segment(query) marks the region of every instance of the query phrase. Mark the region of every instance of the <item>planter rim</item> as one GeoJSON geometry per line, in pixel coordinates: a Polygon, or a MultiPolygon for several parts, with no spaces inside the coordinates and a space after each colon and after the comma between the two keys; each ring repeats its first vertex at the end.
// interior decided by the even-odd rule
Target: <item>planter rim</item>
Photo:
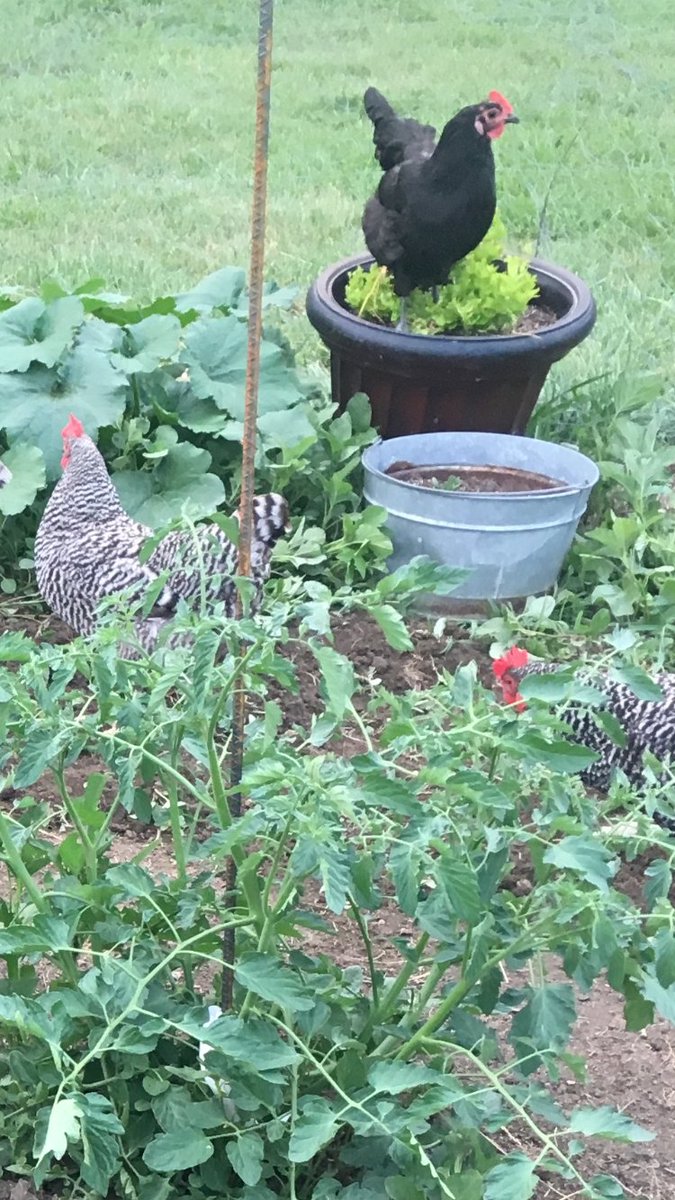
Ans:
{"type": "MultiPolygon", "coordinates": [[[[436,496],[440,504],[464,503],[475,504],[498,501],[509,505],[528,504],[534,499],[554,502],[562,496],[581,492],[586,488],[595,486],[600,476],[598,465],[574,447],[562,445],[542,439],[522,437],[514,439],[513,435],[482,432],[457,432],[407,435],[399,438],[384,439],[379,438],[364,450],[361,461],[363,466],[370,474],[383,480],[393,487],[401,487],[418,496],[436,496]],[[433,439],[448,444],[456,440],[475,441],[489,442],[494,446],[496,439],[500,439],[505,445],[517,441],[521,450],[523,443],[533,443],[540,449],[549,447],[558,459],[562,455],[586,470],[587,478],[584,482],[568,483],[562,480],[563,486],[549,489],[537,489],[515,492],[468,492],[429,488],[391,475],[372,461],[381,446],[386,444],[395,455],[396,443],[433,439]]],[[[476,460],[469,463],[446,464],[422,462],[413,463],[414,466],[454,465],[463,466],[508,465],[491,463],[476,454],[476,460]]],[[[560,466],[555,469],[560,473],[560,466]]]]}
{"type": "Polygon", "coordinates": [[[347,258],[328,267],[316,278],[307,295],[306,308],[308,319],[330,347],[357,354],[365,347],[393,364],[400,359],[416,359],[428,365],[434,361],[454,359],[467,365],[488,359],[502,360],[529,356],[554,362],[579,342],[592,330],[596,317],[596,305],[589,287],[582,279],[566,269],[539,259],[532,259],[529,265],[544,292],[548,291],[568,303],[567,311],[550,325],[535,331],[522,333],[461,335],[405,333],[368,321],[345,308],[335,296],[336,287],[357,267],[368,267],[374,263],[373,257],[366,253],[347,258]]]}

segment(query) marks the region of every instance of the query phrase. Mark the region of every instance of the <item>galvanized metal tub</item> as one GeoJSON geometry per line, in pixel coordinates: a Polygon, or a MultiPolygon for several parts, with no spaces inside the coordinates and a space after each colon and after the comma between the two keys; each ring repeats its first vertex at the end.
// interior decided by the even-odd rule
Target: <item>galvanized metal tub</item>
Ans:
{"type": "Polygon", "coordinates": [[[440,563],[469,570],[470,574],[449,597],[450,604],[424,605],[439,610],[453,611],[455,600],[509,600],[548,591],[555,583],[600,472],[594,462],[574,449],[533,438],[478,432],[421,434],[379,441],[367,448],[362,457],[365,475],[364,492],[368,502],[388,509],[388,526],[394,548],[389,564],[392,571],[421,553],[440,563]],[[534,472],[562,482],[558,489],[508,493],[447,491],[421,486],[386,475],[387,468],[401,461],[417,466],[494,465],[534,472]]]}

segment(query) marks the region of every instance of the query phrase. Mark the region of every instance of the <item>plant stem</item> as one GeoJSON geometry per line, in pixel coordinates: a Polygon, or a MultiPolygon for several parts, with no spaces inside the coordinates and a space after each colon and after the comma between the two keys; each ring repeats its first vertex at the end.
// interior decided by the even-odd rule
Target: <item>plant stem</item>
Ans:
{"type": "MultiPolygon", "coordinates": [[[[447,1019],[458,1006],[478,980],[464,976],[454,986],[435,1011],[413,1036],[401,1046],[394,1056],[396,1060],[408,1058],[415,1053],[424,1040],[430,1037],[447,1019]]],[[[521,935],[508,947],[502,948],[486,961],[481,974],[485,973],[507,958],[520,951],[532,937],[537,928],[536,924],[521,935]]],[[[386,1039],[378,1048],[376,1052],[378,1056],[386,1053],[397,1042],[393,1036],[386,1039]]],[[[543,926],[550,922],[548,914],[539,924],[543,926]]]]}
{"type": "Polygon", "coordinates": [[[0,810],[0,839],[7,863],[13,875],[23,886],[37,910],[42,913],[48,909],[44,898],[27,869],[12,839],[9,823],[5,815],[0,810]]]}
{"type": "Polygon", "coordinates": [[[545,1149],[568,1169],[582,1188],[582,1196],[587,1194],[586,1183],[571,1161],[558,1146],[554,1139],[545,1133],[532,1119],[525,1108],[519,1103],[488,1065],[483,1062],[469,1050],[457,1044],[446,1042],[438,1042],[427,1039],[430,1049],[448,1051],[466,1056],[470,1061],[488,1080],[492,1088],[496,1090],[529,1128],[545,1149]]]}
{"type": "Polygon", "coordinates": [[[181,886],[185,886],[187,876],[185,852],[181,824],[181,816],[176,778],[180,747],[180,731],[172,730],[170,736],[172,774],[167,777],[166,784],[169,801],[169,809],[173,846],[178,875],[178,881],[181,886]]]}
{"type": "Polygon", "coordinates": [[[91,884],[95,882],[97,875],[97,861],[96,848],[90,837],[84,824],[81,820],[74,805],[66,783],[63,762],[63,756],[61,756],[57,765],[51,768],[56,781],[59,794],[71,822],[75,828],[80,839],[85,854],[85,870],[87,882],[91,884]]]}
{"type": "MultiPolygon", "coordinates": [[[[230,829],[234,823],[230,811],[215,739],[215,731],[224,700],[222,694],[210,721],[207,734],[207,749],[210,779],[217,814],[223,830],[230,829]]],[[[256,926],[261,930],[264,923],[264,917],[260,892],[254,880],[249,876],[244,878],[242,887],[250,913],[254,914],[256,926]]],[[[231,855],[238,869],[242,865],[246,856],[241,846],[232,846],[231,855]]]]}
{"type": "MultiPolygon", "coordinates": [[[[38,888],[23,861],[19,851],[12,840],[10,826],[5,814],[0,811],[0,840],[8,867],[17,881],[22,884],[38,912],[43,913],[49,911],[45,898],[38,888]]],[[[55,956],[64,974],[73,985],[77,985],[79,977],[72,953],[64,951],[56,952],[55,956]]]]}
{"type": "Polygon", "coordinates": [[[423,933],[417,942],[414,957],[409,959],[386,994],[380,1006],[374,1006],[370,1016],[360,1033],[360,1039],[367,1043],[378,1023],[386,1022],[400,994],[404,990],[416,968],[418,967],[430,938],[429,934],[423,933]]]}
{"type": "Polygon", "coordinates": [[[377,981],[371,941],[369,937],[367,925],[358,907],[351,896],[349,896],[349,905],[352,915],[358,926],[363,942],[367,958],[371,985],[373,1003],[377,1006],[379,1003],[379,993],[377,981]]]}

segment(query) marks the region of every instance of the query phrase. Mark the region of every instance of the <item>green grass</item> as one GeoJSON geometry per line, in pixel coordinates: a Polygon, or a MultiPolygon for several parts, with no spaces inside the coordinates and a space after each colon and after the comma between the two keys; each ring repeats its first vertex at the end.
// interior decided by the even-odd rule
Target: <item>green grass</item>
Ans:
{"type": "MultiPolygon", "coordinates": [[[[534,245],[545,195],[552,186],[539,252],[586,276],[601,308],[597,335],[561,368],[561,383],[620,368],[672,368],[675,200],[672,148],[675,132],[672,75],[675,34],[666,0],[636,6],[631,0],[505,1],[484,11],[465,0],[278,0],[275,36],[267,272],[281,281],[307,284],[322,265],[362,248],[359,213],[378,176],[360,96],[370,81],[381,87],[401,109],[440,124],[462,104],[479,100],[494,86],[508,95],[523,122],[496,145],[501,209],[515,249],[534,245]]],[[[71,284],[93,275],[140,298],[182,288],[222,263],[247,263],[257,6],[253,0],[4,0],[0,9],[0,75],[3,98],[3,141],[0,157],[2,281],[29,286],[52,274],[71,284]]]]}

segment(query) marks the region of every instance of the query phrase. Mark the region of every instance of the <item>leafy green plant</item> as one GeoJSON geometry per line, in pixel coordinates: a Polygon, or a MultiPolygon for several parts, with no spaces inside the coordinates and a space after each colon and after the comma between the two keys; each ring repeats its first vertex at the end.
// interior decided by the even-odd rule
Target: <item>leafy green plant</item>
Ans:
{"type": "MultiPolygon", "coordinates": [[[[125,297],[104,292],[100,280],[89,281],[71,295],[49,280],[41,297],[8,298],[0,315],[0,422],[5,444],[3,457],[15,477],[0,493],[3,590],[11,593],[30,567],[32,541],[45,501],[45,488],[60,475],[61,428],[73,410],[97,441],[125,507],[132,517],[160,529],[188,510],[197,519],[234,500],[239,491],[245,372],[247,301],[243,271],[225,267],[200,282],[192,291],[139,306],[125,297]]],[[[360,578],[386,559],[391,547],[372,514],[360,516],[360,452],[374,437],[367,398],[354,397],[347,412],[336,418],[322,386],[297,372],[292,352],[278,325],[269,324],[263,338],[259,402],[257,487],[285,491],[298,524],[284,561],[323,572],[334,582],[360,578]]],[[[289,307],[297,290],[267,285],[264,298],[267,312],[289,307]]]]}
{"type": "MultiPolygon", "coordinates": [[[[0,813],[0,855],[12,878],[0,939],[7,981],[0,986],[0,1101],[3,1111],[0,1160],[4,1176],[147,1200],[177,1195],[232,1196],[239,1200],[347,1200],[350,1196],[517,1199],[533,1195],[542,1169],[569,1181],[591,1200],[624,1194],[607,1175],[584,1183],[577,1157],[589,1137],[642,1141],[652,1136],[614,1108],[565,1110],[547,1091],[560,1063],[575,1065],[567,1050],[577,1016],[573,988],[545,975],[547,956],[556,956],[570,979],[586,987],[601,974],[624,996],[631,1029],[673,1014],[672,846],[646,887],[646,915],[613,888],[621,836],[612,798],[600,806],[570,779],[585,754],[565,741],[540,699],[518,720],[479,688],[471,664],[424,692],[360,694],[352,665],[330,643],[331,592],[317,595],[310,582],[305,598],[277,602],[261,623],[225,628],[225,655],[217,662],[218,630],[203,622],[191,652],[142,665],[118,659],[113,628],[93,643],[37,647],[17,634],[0,637],[3,735],[2,768],[14,791],[14,809],[0,813]],[[244,816],[231,822],[223,766],[233,685],[239,678],[256,698],[246,744],[244,816]],[[171,839],[170,867],[153,867],[148,846],[127,863],[112,863],[113,826],[124,811],[158,817],[171,839]],[[293,649],[301,645],[313,654],[325,701],[309,728],[284,729],[284,698],[294,687],[293,649]],[[222,970],[221,939],[236,929],[235,1009],[206,1024],[222,970]],[[386,911],[410,936],[393,939],[386,970],[376,961],[371,922],[386,911]],[[526,892],[508,890],[509,853],[516,848],[530,855],[535,886],[526,892]],[[224,907],[220,875],[229,854],[240,867],[234,908],[224,907]],[[57,818],[32,792],[47,776],[53,778],[63,806],[57,818]],[[534,1154],[503,1150],[505,1132],[523,1122],[534,1154]],[[364,966],[340,966],[340,939],[359,938],[364,966]],[[361,735],[364,749],[349,760],[330,746],[345,733],[361,735]],[[536,820],[523,819],[521,796],[537,789],[536,820]],[[511,974],[530,961],[538,965],[529,978],[511,974]],[[76,765],[87,782],[73,785],[76,765]]],[[[413,582],[429,584],[438,569],[419,563],[380,582],[363,601],[387,629],[386,608],[413,582]]],[[[646,817],[638,817],[630,849],[659,839],[646,817]]],[[[396,645],[406,633],[400,619],[391,630],[396,645]]]]}
{"type": "MultiPolygon", "coordinates": [[[[142,309],[124,297],[102,293],[100,281],[91,281],[69,296],[53,283],[45,284],[42,298],[26,297],[0,312],[0,425],[14,454],[22,454],[20,476],[23,508],[32,502],[41,486],[58,478],[61,449],[60,430],[72,410],[95,439],[100,435],[102,449],[125,484],[130,467],[142,469],[148,478],[126,497],[135,515],[144,508],[151,522],[166,515],[147,503],[149,492],[166,495],[164,509],[176,515],[184,501],[191,498],[196,512],[208,513],[223,496],[222,484],[208,471],[213,461],[222,460],[219,448],[240,440],[243,413],[246,341],[246,302],[243,271],[226,267],[201,282],[191,293],[160,299],[142,309]]],[[[295,372],[290,351],[273,329],[263,342],[259,432],[262,457],[282,445],[294,445],[312,433],[306,402],[308,391],[295,372]]],[[[268,306],[288,306],[294,293],[269,287],[266,296],[268,306]]],[[[3,512],[18,511],[17,492],[3,498],[3,512]]]]}
{"type": "MultiPolygon", "coordinates": [[[[497,216],[483,242],[453,268],[451,281],[439,289],[437,301],[429,291],[416,290],[411,293],[408,314],[413,332],[429,334],[453,332],[464,334],[509,332],[538,294],[538,286],[526,260],[505,252],[506,230],[497,216]]],[[[391,277],[385,268],[372,267],[369,271],[357,267],[351,274],[346,289],[346,301],[350,308],[360,316],[387,324],[396,324],[400,314],[400,300],[395,294],[391,277]]]]}

